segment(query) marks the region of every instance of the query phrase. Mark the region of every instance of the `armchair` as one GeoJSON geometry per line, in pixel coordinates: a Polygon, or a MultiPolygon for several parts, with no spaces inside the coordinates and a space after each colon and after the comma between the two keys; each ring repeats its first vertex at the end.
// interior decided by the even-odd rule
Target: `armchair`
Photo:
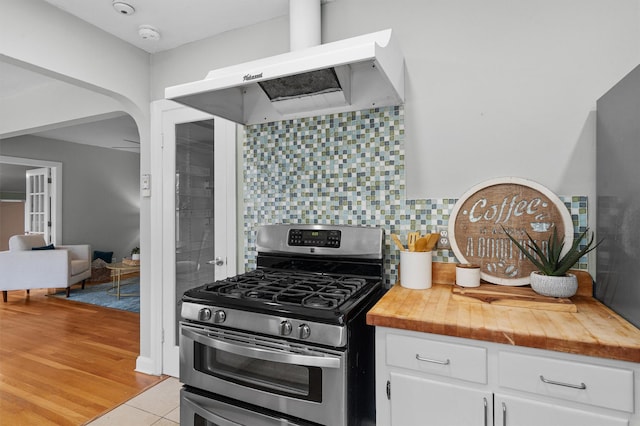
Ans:
{"type": "Polygon", "coordinates": [[[3,301],[7,302],[7,291],[25,289],[28,293],[31,288],[66,288],[66,294],[69,298],[71,286],[81,281],[84,290],[85,280],[91,276],[91,250],[89,245],[61,245],[49,250],[31,250],[35,247],[44,247],[46,243],[41,235],[34,234],[30,235],[14,235],[9,240],[9,250],[0,252],[0,290],[3,294],[3,301]]]}

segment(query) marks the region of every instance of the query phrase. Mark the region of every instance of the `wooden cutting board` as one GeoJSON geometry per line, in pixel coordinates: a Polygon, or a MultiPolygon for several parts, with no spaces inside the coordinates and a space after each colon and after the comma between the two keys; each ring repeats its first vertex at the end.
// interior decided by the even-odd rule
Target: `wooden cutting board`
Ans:
{"type": "Polygon", "coordinates": [[[540,295],[536,293],[529,287],[508,287],[492,284],[483,284],[478,287],[469,288],[452,285],[452,298],[457,301],[462,302],[478,303],[534,309],[565,312],[578,312],[576,305],[568,298],[557,298],[540,295]]]}

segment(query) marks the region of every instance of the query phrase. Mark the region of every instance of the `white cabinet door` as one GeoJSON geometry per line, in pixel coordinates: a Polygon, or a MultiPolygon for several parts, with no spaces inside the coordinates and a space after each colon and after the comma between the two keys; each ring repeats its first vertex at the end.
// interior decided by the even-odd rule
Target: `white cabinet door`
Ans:
{"type": "Polygon", "coordinates": [[[486,426],[492,424],[492,394],[486,392],[455,385],[428,380],[420,377],[406,375],[401,373],[390,372],[390,404],[391,426],[486,426]]]}
{"type": "Polygon", "coordinates": [[[495,394],[495,426],[530,426],[551,425],[574,426],[624,426],[629,424],[626,419],[599,414],[587,411],[579,410],[559,405],[518,398],[499,394],[495,394]]]}

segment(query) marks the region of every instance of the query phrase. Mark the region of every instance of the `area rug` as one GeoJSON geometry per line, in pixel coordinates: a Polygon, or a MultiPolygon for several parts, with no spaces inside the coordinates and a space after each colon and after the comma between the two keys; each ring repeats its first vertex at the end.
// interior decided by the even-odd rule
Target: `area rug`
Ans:
{"type": "Polygon", "coordinates": [[[112,288],[112,283],[108,282],[103,284],[86,285],[84,290],[75,286],[72,287],[70,297],[66,299],[66,291],[62,291],[51,295],[52,296],[79,302],[139,313],[140,312],[139,281],[139,276],[121,280],[121,296],[119,300],[115,295],[106,293],[112,288]],[[127,294],[137,294],[135,295],[124,296],[127,294]]]}

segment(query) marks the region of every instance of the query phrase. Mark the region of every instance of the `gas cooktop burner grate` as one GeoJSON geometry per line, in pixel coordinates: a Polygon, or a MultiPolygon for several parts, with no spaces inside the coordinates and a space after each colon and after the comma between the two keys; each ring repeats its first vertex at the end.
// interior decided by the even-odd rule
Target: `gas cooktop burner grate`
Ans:
{"type": "Polygon", "coordinates": [[[318,309],[335,309],[365,286],[367,282],[365,278],[345,276],[333,276],[320,274],[258,269],[250,272],[213,283],[205,286],[204,291],[213,295],[226,297],[278,303],[318,309]]]}

